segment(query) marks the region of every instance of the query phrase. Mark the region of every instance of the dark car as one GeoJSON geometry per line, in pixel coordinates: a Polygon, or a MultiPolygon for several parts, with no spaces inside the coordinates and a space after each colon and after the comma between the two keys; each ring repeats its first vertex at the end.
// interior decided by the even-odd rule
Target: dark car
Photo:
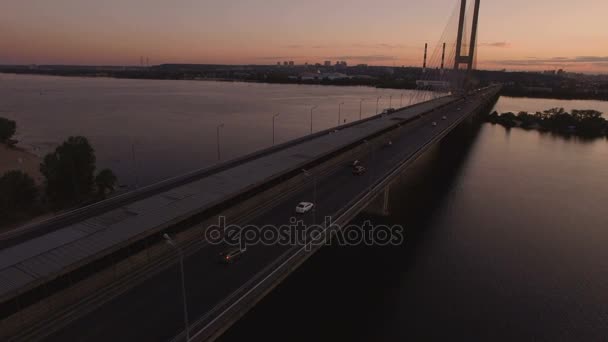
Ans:
{"type": "Polygon", "coordinates": [[[220,261],[227,264],[232,263],[236,261],[242,257],[242,256],[246,251],[246,249],[242,249],[238,247],[234,247],[223,251],[219,254],[220,258],[220,261]]]}
{"type": "Polygon", "coordinates": [[[366,168],[362,166],[357,166],[353,168],[353,174],[356,175],[362,175],[366,173],[366,168]]]}

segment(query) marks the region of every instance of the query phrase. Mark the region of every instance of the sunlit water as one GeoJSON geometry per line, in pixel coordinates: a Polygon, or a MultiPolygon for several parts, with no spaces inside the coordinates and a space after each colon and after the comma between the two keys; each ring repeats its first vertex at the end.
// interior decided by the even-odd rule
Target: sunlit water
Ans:
{"type": "MultiPolygon", "coordinates": [[[[452,341],[466,340],[541,341],[603,341],[608,335],[608,174],[608,140],[587,141],[485,124],[478,128],[464,126],[422,157],[391,191],[391,214],[388,218],[365,214],[356,220],[405,225],[407,233],[404,247],[328,247],[318,253],[226,334],[224,341],[259,340],[305,341],[320,340],[379,340],[452,341]]],[[[22,143],[45,150],[53,147],[70,135],[79,134],[91,137],[102,165],[116,168],[123,179],[131,182],[133,142],[141,183],[212,164],[216,161],[216,126],[222,122],[222,154],[227,159],[271,145],[272,114],[281,113],[276,125],[278,143],[309,133],[310,106],[319,105],[314,117],[314,131],[337,124],[338,103],[345,102],[343,113],[348,122],[358,118],[360,97],[370,99],[363,104],[364,117],[375,113],[375,97],[394,95],[393,101],[400,101],[400,93],[361,87],[354,88],[228,83],[86,79],[0,75],[0,116],[17,117],[22,143]]],[[[496,106],[498,111],[542,110],[553,107],[608,111],[607,102],[501,98],[496,106]]]]}

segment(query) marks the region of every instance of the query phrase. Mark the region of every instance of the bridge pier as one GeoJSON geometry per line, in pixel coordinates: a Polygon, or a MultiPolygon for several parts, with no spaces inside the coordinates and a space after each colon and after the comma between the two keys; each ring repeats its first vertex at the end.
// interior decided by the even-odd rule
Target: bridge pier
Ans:
{"type": "Polygon", "coordinates": [[[384,217],[390,216],[390,184],[379,194],[375,197],[365,209],[364,211],[368,214],[384,217]]]}

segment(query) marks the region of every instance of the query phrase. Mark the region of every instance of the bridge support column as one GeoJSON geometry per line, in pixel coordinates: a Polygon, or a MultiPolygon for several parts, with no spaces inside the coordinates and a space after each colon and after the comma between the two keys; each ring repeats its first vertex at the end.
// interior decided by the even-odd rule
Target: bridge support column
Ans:
{"type": "Polygon", "coordinates": [[[390,215],[390,186],[388,186],[384,189],[383,196],[383,201],[382,214],[383,216],[387,216],[390,215]]]}

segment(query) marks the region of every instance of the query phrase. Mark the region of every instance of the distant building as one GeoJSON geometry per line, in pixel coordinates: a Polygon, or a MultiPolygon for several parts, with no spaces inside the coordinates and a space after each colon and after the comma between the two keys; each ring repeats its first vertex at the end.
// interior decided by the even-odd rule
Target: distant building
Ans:
{"type": "Polygon", "coordinates": [[[294,66],[295,65],[294,61],[289,61],[289,66],[294,66]]]}
{"type": "Polygon", "coordinates": [[[302,81],[323,80],[323,79],[332,80],[344,79],[351,78],[347,75],[342,73],[321,73],[318,71],[316,72],[305,72],[300,74],[299,76],[302,81]]]}
{"type": "Polygon", "coordinates": [[[336,63],[336,68],[346,68],[347,66],[347,62],[345,61],[339,61],[337,62],[336,63]]]}
{"type": "Polygon", "coordinates": [[[333,66],[332,65],[332,62],[330,61],[325,61],[324,64],[324,66],[329,67],[333,66]]]}
{"type": "Polygon", "coordinates": [[[301,74],[300,75],[300,79],[303,81],[307,81],[316,80],[320,79],[320,74],[318,73],[306,72],[301,74]]]}
{"type": "Polygon", "coordinates": [[[289,62],[288,61],[284,61],[283,64],[284,66],[288,66],[289,64],[289,62]]]}
{"type": "Polygon", "coordinates": [[[450,87],[450,83],[445,81],[424,80],[417,80],[416,83],[417,87],[425,88],[442,89],[447,89],[450,87]]]}
{"type": "Polygon", "coordinates": [[[351,78],[347,75],[342,73],[337,73],[337,72],[335,73],[325,73],[321,74],[321,79],[335,80],[340,79],[344,79],[351,78]]]}

